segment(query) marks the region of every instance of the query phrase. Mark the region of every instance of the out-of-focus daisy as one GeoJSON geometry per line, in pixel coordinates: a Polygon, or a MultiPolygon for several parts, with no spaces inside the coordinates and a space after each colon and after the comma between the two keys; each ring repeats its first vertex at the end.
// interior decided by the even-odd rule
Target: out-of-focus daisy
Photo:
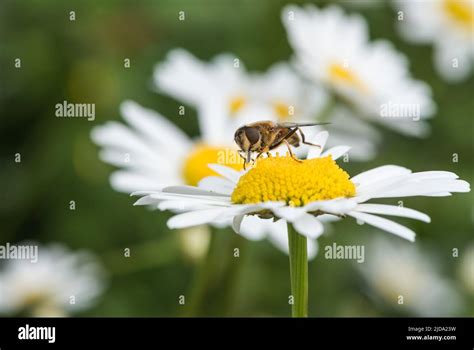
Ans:
{"type": "Polygon", "coordinates": [[[91,253],[83,251],[73,252],[59,244],[38,247],[38,262],[32,262],[28,260],[8,260],[0,271],[0,313],[12,314],[25,313],[37,316],[62,316],[89,308],[103,291],[105,285],[103,268],[91,253]]]}
{"type": "Polygon", "coordinates": [[[438,273],[432,256],[418,247],[401,242],[394,242],[379,237],[367,245],[365,263],[358,264],[358,268],[370,287],[369,295],[378,300],[382,301],[396,310],[421,316],[442,316],[455,315],[461,305],[461,300],[459,295],[453,287],[453,283],[438,273]]]}
{"type": "Polygon", "coordinates": [[[390,42],[385,40],[369,41],[367,26],[365,21],[360,15],[346,15],[339,7],[331,6],[324,9],[319,9],[311,4],[303,8],[292,6],[285,7],[282,13],[282,19],[288,34],[289,41],[295,52],[296,65],[303,74],[314,82],[330,89],[342,100],[357,110],[363,116],[408,135],[419,136],[426,134],[428,126],[423,120],[433,115],[435,107],[429,86],[423,82],[415,80],[410,76],[407,59],[395,50],[390,42]]]}
{"type": "Polygon", "coordinates": [[[186,258],[192,261],[198,261],[203,258],[206,254],[208,250],[211,238],[211,231],[207,225],[202,225],[194,227],[186,228],[179,231],[179,241],[183,252],[186,258]]]}
{"type": "Polygon", "coordinates": [[[288,65],[284,63],[278,63],[274,65],[264,74],[248,73],[242,61],[234,55],[228,54],[219,55],[209,62],[202,62],[186,51],[181,49],[175,49],[168,54],[166,60],[156,66],[154,73],[154,80],[158,90],[196,108],[203,119],[208,120],[213,124],[215,119],[225,117],[225,124],[229,126],[229,121],[236,119],[241,123],[265,119],[289,121],[315,117],[318,111],[322,108],[325,96],[322,90],[303,83],[288,65]],[[261,114],[257,116],[250,115],[257,112],[261,114]]]}
{"type": "Polygon", "coordinates": [[[461,249],[460,256],[461,259],[458,272],[461,281],[464,287],[468,292],[470,294],[474,296],[474,245],[470,245],[464,249],[461,249]]]}
{"type": "MultiPolygon", "coordinates": [[[[320,119],[331,101],[325,90],[303,80],[290,65],[282,62],[274,64],[265,73],[249,73],[240,59],[230,54],[222,54],[205,63],[183,49],[175,49],[168,54],[164,62],[157,64],[154,73],[154,80],[159,92],[167,94],[197,109],[199,115],[201,128],[210,125],[218,128],[223,125],[228,129],[226,134],[209,131],[215,137],[227,137],[227,141],[232,140],[235,129],[244,124],[260,120],[268,120],[290,122],[327,121],[320,119]]],[[[330,113],[325,118],[330,117],[332,122],[329,127],[335,139],[344,142],[357,144],[352,155],[355,160],[365,160],[373,157],[379,137],[375,130],[362,121],[351,117],[342,118],[350,114],[337,107],[337,113],[330,113]],[[337,114],[338,120],[331,119],[337,114]]],[[[307,150],[304,145],[295,151],[301,155],[306,154],[307,150]]],[[[309,129],[308,137],[314,135],[318,128],[309,129]]]]}
{"type": "Polygon", "coordinates": [[[456,82],[466,79],[473,70],[474,58],[474,0],[468,0],[411,1],[396,0],[394,4],[397,11],[399,33],[406,39],[414,43],[432,43],[434,47],[434,63],[440,75],[447,81],[456,82]]]}
{"type": "MultiPolygon", "coordinates": [[[[411,241],[415,240],[415,233],[410,229],[378,215],[407,217],[427,222],[431,219],[425,214],[415,210],[392,205],[365,203],[371,199],[416,196],[447,196],[454,192],[469,192],[470,188],[468,183],[458,179],[456,174],[444,171],[430,171],[415,173],[404,167],[388,165],[369,170],[351,178],[335,161],[350,148],[346,146],[336,146],[322,153],[320,148],[313,147],[308,154],[308,160],[297,161],[290,157],[273,157],[259,159],[255,167],[246,172],[219,165],[209,165],[222,177],[208,177],[200,181],[199,187],[185,186],[176,186],[164,188],[160,191],[143,191],[136,193],[142,196],[135,205],[154,205],[162,210],[173,209],[183,212],[169,219],[168,224],[169,228],[182,228],[212,222],[218,218],[223,220],[232,218],[234,231],[245,232],[252,229],[260,221],[282,220],[272,223],[281,236],[285,236],[286,228],[285,222],[291,223],[296,231],[312,240],[318,238],[323,232],[322,221],[332,217],[337,218],[350,216],[362,223],[366,223],[387,231],[411,241]]],[[[321,132],[310,142],[324,146],[328,137],[328,132],[321,132]]]]}
{"type": "Polygon", "coordinates": [[[186,51],[181,49],[175,49],[168,53],[166,61],[157,65],[154,72],[154,81],[159,90],[197,109],[198,113],[201,135],[204,140],[214,143],[232,139],[232,130],[244,121],[236,117],[249,103],[250,82],[245,72],[245,68],[238,58],[228,54],[222,54],[216,57],[208,64],[202,62],[186,51]]]}
{"type": "MultiPolygon", "coordinates": [[[[170,121],[155,111],[143,107],[132,101],[124,101],[121,106],[121,114],[129,126],[114,121],[110,121],[93,129],[91,136],[94,142],[103,147],[99,155],[104,162],[123,168],[112,174],[110,181],[113,188],[118,191],[130,193],[144,186],[151,189],[158,189],[171,184],[197,184],[200,179],[214,173],[206,168],[207,162],[219,162],[220,151],[225,156],[227,150],[223,139],[219,142],[215,135],[211,140],[203,136],[200,140],[193,140],[170,121]]],[[[217,136],[225,132],[225,128],[219,129],[217,122],[214,129],[217,136]]],[[[239,157],[236,153],[235,163],[239,163],[239,157]]],[[[210,130],[201,133],[205,135],[210,134],[210,130]]]]}

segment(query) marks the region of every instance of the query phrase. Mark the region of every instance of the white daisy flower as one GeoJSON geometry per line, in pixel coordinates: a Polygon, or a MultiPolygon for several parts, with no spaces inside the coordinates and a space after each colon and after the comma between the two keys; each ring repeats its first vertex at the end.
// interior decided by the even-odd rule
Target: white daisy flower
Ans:
{"type": "Polygon", "coordinates": [[[339,7],[331,6],[324,9],[319,9],[311,4],[303,8],[292,6],[285,7],[282,13],[282,19],[287,31],[290,44],[294,48],[296,65],[304,76],[316,83],[330,89],[350,106],[355,107],[363,116],[408,135],[419,136],[426,134],[429,127],[423,120],[433,115],[435,107],[429,86],[421,81],[414,80],[410,75],[406,57],[396,51],[390,42],[385,40],[369,41],[367,25],[363,17],[356,15],[346,15],[339,7]]]}
{"type": "Polygon", "coordinates": [[[393,2],[397,11],[399,32],[406,40],[420,44],[431,43],[434,47],[434,64],[440,75],[446,80],[452,82],[458,82],[468,78],[473,69],[474,59],[474,0],[409,1],[402,1],[398,0],[393,2]]]}
{"type": "MultiPolygon", "coordinates": [[[[176,186],[164,188],[160,191],[140,191],[135,194],[142,196],[135,204],[156,206],[160,210],[176,210],[182,212],[168,220],[168,227],[173,229],[198,225],[220,220],[232,219],[234,231],[243,233],[256,229],[258,223],[264,221],[283,241],[286,231],[287,223],[291,223],[296,231],[313,241],[323,233],[323,222],[330,218],[353,217],[360,223],[366,223],[411,241],[415,240],[415,233],[408,228],[378,215],[406,217],[430,223],[430,218],[425,214],[412,209],[392,205],[367,203],[370,199],[415,196],[448,196],[454,192],[470,192],[470,186],[466,181],[460,180],[456,174],[444,171],[430,171],[415,173],[404,167],[388,165],[372,169],[350,178],[348,174],[334,162],[350,148],[346,146],[336,146],[322,153],[322,149],[313,147],[308,154],[308,159],[299,162],[289,157],[279,157],[261,158],[255,167],[246,172],[215,164],[209,166],[222,177],[213,176],[200,180],[199,187],[185,186],[176,186]]],[[[328,132],[321,132],[310,142],[324,146],[328,137],[328,132]]]]}
{"type": "Polygon", "coordinates": [[[10,314],[27,312],[35,316],[61,316],[89,308],[102,292],[105,286],[103,268],[89,252],[72,252],[64,246],[57,244],[38,247],[38,262],[32,262],[28,260],[8,260],[0,271],[0,313],[10,314]]]}
{"type": "MultiPolygon", "coordinates": [[[[107,122],[105,125],[94,128],[91,135],[94,142],[103,147],[98,156],[105,162],[121,168],[113,173],[110,178],[110,183],[114,189],[121,192],[130,193],[146,188],[153,191],[157,191],[172,185],[196,185],[202,178],[219,174],[206,166],[210,163],[217,163],[238,169],[242,169],[242,160],[236,151],[236,146],[228,144],[226,140],[233,140],[234,129],[222,126],[219,130],[220,123],[211,124],[207,123],[201,123],[202,127],[213,128],[202,132],[201,140],[193,140],[171,122],[153,110],[147,109],[131,101],[126,101],[121,106],[122,115],[130,127],[114,121],[107,122]],[[209,139],[203,135],[214,135],[209,139]]],[[[282,246],[278,240],[279,237],[271,237],[275,232],[266,230],[266,223],[261,222],[261,226],[242,234],[247,238],[253,240],[260,240],[268,237],[278,248],[282,246]]],[[[229,226],[227,221],[216,218],[211,224],[217,227],[229,226]]],[[[308,245],[309,256],[313,258],[317,251],[316,243],[308,245]]]]}
{"type": "Polygon", "coordinates": [[[393,242],[379,237],[366,246],[367,255],[363,264],[359,264],[358,268],[371,289],[369,295],[375,299],[386,303],[396,310],[401,310],[420,316],[442,316],[455,315],[461,306],[461,299],[459,294],[453,287],[453,283],[439,273],[436,267],[436,260],[424,251],[413,245],[408,245],[401,242],[393,242]]]}

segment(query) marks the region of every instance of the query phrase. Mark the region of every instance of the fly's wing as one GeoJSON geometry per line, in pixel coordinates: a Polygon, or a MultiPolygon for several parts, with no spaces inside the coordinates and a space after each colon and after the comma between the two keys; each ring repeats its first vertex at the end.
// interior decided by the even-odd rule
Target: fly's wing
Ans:
{"type": "Polygon", "coordinates": [[[300,140],[298,136],[297,138],[296,132],[299,127],[312,126],[326,125],[331,123],[307,123],[285,122],[279,122],[274,128],[278,130],[277,136],[274,141],[270,147],[270,149],[275,148],[281,144],[285,139],[289,141],[293,146],[298,147],[300,140]]]}
{"type": "Polygon", "coordinates": [[[276,128],[293,128],[298,127],[315,126],[324,125],[331,124],[326,122],[322,123],[306,123],[288,122],[278,122],[276,128]]]}
{"type": "Polygon", "coordinates": [[[296,133],[297,129],[296,128],[290,129],[292,128],[286,128],[280,127],[276,129],[278,129],[274,140],[270,146],[270,149],[273,149],[279,146],[283,141],[284,140],[289,138],[296,133]]]}

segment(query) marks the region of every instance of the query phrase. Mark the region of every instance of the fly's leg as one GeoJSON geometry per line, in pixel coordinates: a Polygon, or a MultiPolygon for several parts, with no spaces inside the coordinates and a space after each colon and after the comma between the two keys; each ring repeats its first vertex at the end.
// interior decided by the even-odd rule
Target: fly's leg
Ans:
{"type": "Polygon", "coordinates": [[[302,143],[305,144],[313,146],[320,148],[321,148],[321,146],[316,144],[315,144],[305,141],[305,136],[301,129],[299,128],[296,129],[298,130],[301,137],[302,143]]]}
{"type": "Polygon", "coordinates": [[[298,162],[302,162],[302,160],[298,159],[293,153],[290,147],[290,145],[286,139],[283,140],[283,141],[287,147],[291,157],[296,161],[298,162]]]}
{"type": "Polygon", "coordinates": [[[246,157],[240,152],[238,152],[239,156],[243,159],[244,163],[243,161],[243,169],[246,170],[246,164],[247,166],[246,157]]]}

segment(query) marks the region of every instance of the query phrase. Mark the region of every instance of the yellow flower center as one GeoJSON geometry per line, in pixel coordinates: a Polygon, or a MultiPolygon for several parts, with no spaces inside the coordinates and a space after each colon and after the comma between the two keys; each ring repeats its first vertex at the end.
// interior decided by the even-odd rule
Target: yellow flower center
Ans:
{"type": "Polygon", "coordinates": [[[246,101],[244,97],[242,96],[234,96],[229,102],[229,109],[231,114],[235,114],[236,113],[243,108],[246,103],[246,101]]]}
{"type": "Polygon", "coordinates": [[[287,120],[290,116],[290,106],[282,102],[276,102],[273,104],[273,108],[276,115],[278,119],[283,121],[287,120]]]}
{"type": "Polygon", "coordinates": [[[211,146],[202,144],[197,146],[190,154],[185,161],[183,166],[182,173],[186,183],[192,186],[196,186],[201,179],[208,176],[217,176],[218,174],[208,167],[208,164],[214,163],[228,166],[241,171],[243,167],[243,160],[236,151],[228,148],[211,146]]]}
{"type": "Polygon", "coordinates": [[[254,167],[241,177],[231,197],[233,203],[242,204],[249,204],[270,201],[283,201],[292,206],[301,206],[317,200],[327,200],[342,197],[351,197],[355,195],[355,186],[350,180],[348,174],[337,165],[331,156],[306,160],[298,162],[287,155],[283,157],[273,157],[260,159],[254,167]]]}
{"type": "Polygon", "coordinates": [[[443,4],[443,8],[448,17],[452,19],[453,21],[469,31],[472,31],[474,24],[474,9],[471,2],[466,0],[444,0],[443,4]]]}
{"type": "Polygon", "coordinates": [[[363,93],[367,93],[367,88],[364,83],[360,80],[358,76],[347,67],[338,63],[334,63],[329,66],[328,72],[329,70],[329,78],[331,82],[336,83],[341,83],[350,86],[363,92],[363,93]]]}

